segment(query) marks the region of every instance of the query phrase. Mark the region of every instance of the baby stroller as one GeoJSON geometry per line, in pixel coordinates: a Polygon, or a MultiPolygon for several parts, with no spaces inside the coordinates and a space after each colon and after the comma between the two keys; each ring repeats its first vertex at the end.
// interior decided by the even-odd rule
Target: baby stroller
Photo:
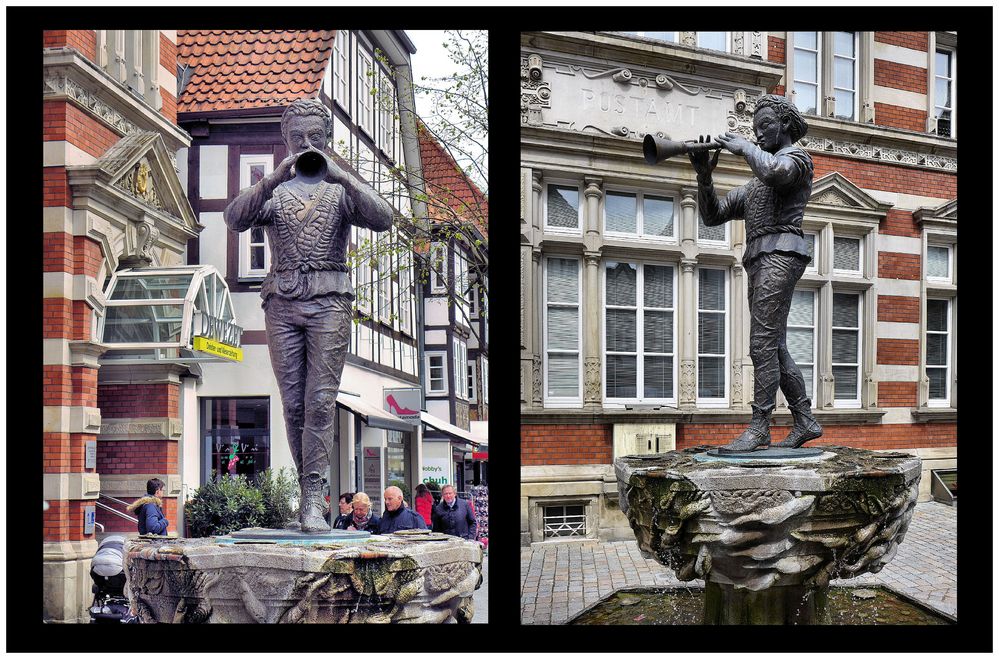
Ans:
{"type": "Polygon", "coordinates": [[[92,589],[94,599],[89,611],[92,623],[117,623],[129,621],[129,602],[124,594],[125,576],[123,565],[123,553],[124,537],[115,535],[107,537],[99,543],[99,548],[92,561],[90,575],[94,583],[92,589]]]}

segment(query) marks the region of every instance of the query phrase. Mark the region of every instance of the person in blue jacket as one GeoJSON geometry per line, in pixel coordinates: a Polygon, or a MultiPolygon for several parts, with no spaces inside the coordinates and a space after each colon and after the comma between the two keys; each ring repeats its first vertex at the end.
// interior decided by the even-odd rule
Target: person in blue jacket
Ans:
{"type": "Polygon", "coordinates": [[[454,486],[449,484],[442,487],[442,501],[432,511],[433,530],[439,532],[463,538],[467,540],[476,540],[476,534],[477,528],[475,516],[468,502],[457,498],[454,486]]]}
{"type": "Polygon", "coordinates": [[[167,535],[168,521],[163,511],[162,499],[165,489],[165,484],[159,478],[154,478],[147,481],[147,495],[128,505],[127,510],[138,518],[137,523],[139,534],[167,535]]]}
{"type": "Polygon", "coordinates": [[[413,529],[423,529],[427,528],[422,516],[406,506],[401,489],[395,486],[390,486],[384,491],[385,510],[378,527],[377,534],[387,534],[402,530],[413,529]]]}

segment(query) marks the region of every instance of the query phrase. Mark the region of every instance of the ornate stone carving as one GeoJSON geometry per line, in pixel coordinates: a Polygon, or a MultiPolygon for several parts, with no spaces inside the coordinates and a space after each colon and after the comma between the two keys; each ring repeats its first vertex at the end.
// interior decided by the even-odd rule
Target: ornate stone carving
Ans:
{"type": "Polygon", "coordinates": [[[679,34],[681,44],[687,46],[696,47],[696,32],[692,31],[686,31],[679,34]]]}
{"type": "Polygon", "coordinates": [[[826,587],[831,578],[848,578],[867,572],[878,572],[892,557],[903,538],[914,511],[921,471],[920,459],[900,453],[883,453],[831,446],[820,460],[796,463],[790,472],[783,463],[760,459],[751,465],[727,464],[724,469],[696,458],[704,447],[646,457],[624,457],[615,461],[622,510],[627,514],[641,549],[672,569],[680,580],[704,579],[759,592],[775,586],[826,587]],[[757,485],[747,490],[747,481],[757,485]]]}
{"type": "Polygon", "coordinates": [[[762,31],[752,31],[752,47],[751,56],[759,58],[762,57],[763,51],[763,35],[762,31]]]}
{"type": "Polygon", "coordinates": [[[817,203],[844,207],[853,206],[857,206],[853,202],[842,194],[834,190],[826,190],[826,191],[810,199],[810,203],[817,203]]]}
{"type": "Polygon", "coordinates": [[[813,137],[806,135],[799,140],[797,144],[808,151],[829,153],[848,156],[862,159],[916,166],[952,172],[957,172],[957,160],[950,157],[908,150],[883,147],[867,144],[813,137]]]}
{"type": "Polygon", "coordinates": [[[734,401],[740,404],[743,403],[743,372],[741,360],[733,360],[732,367],[732,392],[734,401]]]}
{"type": "Polygon", "coordinates": [[[535,354],[532,358],[532,374],[533,378],[532,395],[532,400],[535,406],[539,407],[542,405],[543,395],[542,362],[540,355],[535,354]]]}
{"type": "Polygon", "coordinates": [[[68,76],[63,75],[46,78],[43,88],[43,95],[52,96],[64,94],[72,101],[122,135],[126,135],[139,129],[137,125],[126,119],[116,110],[99,99],[96,95],[68,76]]]}
{"type": "Polygon", "coordinates": [[[125,569],[132,603],[144,623],[188,623],[385,623],[396,622],[419,623],[470,622],[474,610],[470,602],[481,581],[482,549],[476,544],[442,534],[426,533],[406,536],[394,535],[378,540],[342,540],[325,544],[295,545],[280,542],[265,544],[227,544],[215,538],[194,539],[132,540],[125,545],[125,569]]]}
{"type": "Polygon", "coordinates": [[[127,173],[114,184],[132,196],[160,210],[165,210],[164,206],[158,195],[151,177],[151,170],[147,162],[144,160],[139,162],[127,173]]]}
{"type": "Polygon", "coordinates": [[[692,360],[682,360],[680,364],[680,395],[681,401],[693,402],[696,398],[695,375],[695,362],[692,360]]]}
{"type": "Polygon", "coordinates": [[[143,220],[129,223],[133,234],[127,251],[118,256],[120,265],[127,267],[144,267],[153,263],[152,250],[161,232],[156,228],[151,220],[143,218],[143,220]]]}
{"type": "Polygon", "coordinates": [[[733,32],[733,53],[739,55],[745,55],[744,36],[745,32],[739,31],[733,32]]]}
{"type": "Polygon", "coordinates": [[[543,75],[542,60],[538,55],[532,55],[522,59],[521,78],[521,107],[522,123],[529,125],[540,125],[542,121],[541,109],[551,108],[551,89],[550,84],[542,80],[543,75]]]}
{"type": "Polygon", "coordinates": [[[585,377],[584,381],[585,395],[585,403],[595,403],[599,404],[600,400],[601,379],[600,378],[600,357],[587,357],[584,363],[585,377]]]}

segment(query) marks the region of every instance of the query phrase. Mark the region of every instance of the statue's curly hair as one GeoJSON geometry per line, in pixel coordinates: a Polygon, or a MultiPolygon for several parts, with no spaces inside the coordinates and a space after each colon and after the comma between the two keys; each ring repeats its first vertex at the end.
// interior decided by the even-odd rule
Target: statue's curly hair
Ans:
{"type": "Polygon", "coordinates": [[[320,116],[324,121],[324,125],[326,133],[326,141],[329,142],[332,134],[332,119],[330,113],[320,100],[316,99],[298,99],[293,102],[284,112],[281,119],[281,135],[286,138],[287,126],[293,117],[314,116],[320,116]]]}
{"type": "Polygon", "coordinates": [[[756,102],[754,113],[764,108],[772,108],[780,119],[783,124],[786,117],[789,120],[787,124],[792,143],[797,141],[807,133],[808,125],[796,107],[784,96],[770,94],[761,96],[756,102]]]}

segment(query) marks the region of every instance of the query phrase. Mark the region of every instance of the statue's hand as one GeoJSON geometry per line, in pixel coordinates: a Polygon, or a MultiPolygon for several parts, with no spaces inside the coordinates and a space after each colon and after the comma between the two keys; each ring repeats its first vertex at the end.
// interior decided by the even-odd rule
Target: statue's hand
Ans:
{"type": "Polygon", "coordinates": [[[716,136],[716,139],[723,147],[732,153],[738,155],[744,155],[755,145],[747,139],[736,133],[731,132],[727,132],[723,135],[716,136]]]}
{"type": "MultiPolygon", "coordinates": [[[[688,157],[698,176],[699,177],[709,176],[716,166],[720,155],[720,149],[715,151],[714,155],[709,158],[709,149],[696,147],[688,150],[688,157]]],[[[711,135],[699,136],[698,143],[703,144],[711,142],[711,135]]]]}
{"type": "Polygon", "coordinates": [[[265,179],[271,189],[282,183],[292,179],[291,171],[299,154],[290,154],[278,164],[278,166],[265,179]]]}
{"type": "Polygon", "coordinates": [[[333,183],[339,183],[346,186],[350,181],[350,177],[345,170],[341,167],[327,154],[323,152],[327,165],[327,172],[326,181],[333,183]]]}

